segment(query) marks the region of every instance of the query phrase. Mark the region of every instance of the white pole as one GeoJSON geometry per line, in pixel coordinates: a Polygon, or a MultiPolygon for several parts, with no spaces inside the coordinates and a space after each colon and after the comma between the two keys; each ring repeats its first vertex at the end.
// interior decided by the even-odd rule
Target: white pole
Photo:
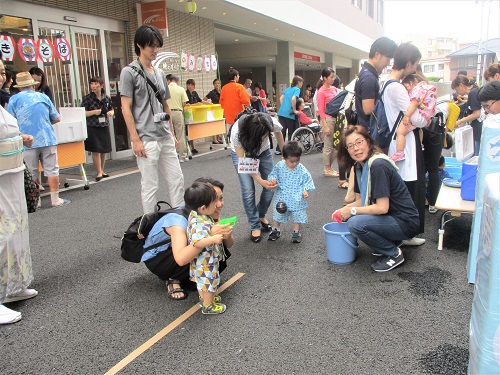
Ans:
{"type": "MultiPolygon", "coordinates": [[[[476,81],[478,84],[480,77],[481,72],[482,50],[482,35],[483,25],[484,5],[484,0],[481,0],[481,11],[480,36],[478,46],[477,66],[476,73],[476,81]]],[[[477,0],[476,3],[477,5],[477,0]]]]}

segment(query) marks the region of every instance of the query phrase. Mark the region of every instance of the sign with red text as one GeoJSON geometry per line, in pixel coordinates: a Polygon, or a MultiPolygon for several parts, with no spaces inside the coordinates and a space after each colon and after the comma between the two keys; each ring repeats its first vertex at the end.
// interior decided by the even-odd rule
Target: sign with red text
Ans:
{"type": "Polygon", "coordinates": [[[305,53],[299,52],[294,52],[294,57],[297,58],[309,61],[318,62],[320,62],[320,56],[317,56],[305,53]]]}

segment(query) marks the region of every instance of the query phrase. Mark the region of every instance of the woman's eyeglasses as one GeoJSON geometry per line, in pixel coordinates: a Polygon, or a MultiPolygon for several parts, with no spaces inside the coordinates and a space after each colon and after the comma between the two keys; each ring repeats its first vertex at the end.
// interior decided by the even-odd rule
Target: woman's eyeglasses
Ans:
{"type": "Polygon", "coordinates": [[[359,139],[354,142],[355,143],[348,144],[346,145],[346,149],[348,150],[352,150],[356,145],[359,148],[365,141],[365,139],[359,139]]]}
{"type": "Polygon", "coordinates": [[[489,104],[482,104],[482,108],[486,111],[490,109],[490,108],[494,103],[498,101],[499,100],[495,100],[489,104]]]}

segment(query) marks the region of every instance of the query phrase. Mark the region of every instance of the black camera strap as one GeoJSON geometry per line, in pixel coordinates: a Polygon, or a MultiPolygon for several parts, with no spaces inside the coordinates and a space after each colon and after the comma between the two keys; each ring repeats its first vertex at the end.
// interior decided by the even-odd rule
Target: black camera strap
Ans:
{"type": "Polygon", "coordinates": [[[142,69],[138,69],[136,66],[130,65],[128,66],[131,68],[144,78],[153,91],[155,96],[160,103],[163,109],[163,100],[162,100],[160,92],[156,86],[147,76],[143,70],[142,65],[139,61],[139,65],[140,64],[142,69]]]}

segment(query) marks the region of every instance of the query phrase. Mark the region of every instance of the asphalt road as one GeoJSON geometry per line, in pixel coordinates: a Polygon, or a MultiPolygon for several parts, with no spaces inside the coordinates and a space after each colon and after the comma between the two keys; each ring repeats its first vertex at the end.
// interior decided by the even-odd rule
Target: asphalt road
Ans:
{"type": "MultiPolygon", "coordinates": [[[[437,232],[440,214],[426,216],[426,245],[404,249],[405,263],[391,272],[379,274],[369,270],[374,258],[364,244],[360,245],[356,261],[344,267],[327,262],[323,224],[328,223],[334,209],[340,207],[345,191],[337,188],[337,179],[322,177],[322,155],[315,152],[302,158],[303,163],[311,172],[317,188],[309,197],[309,222],[303,229],[303,243],[291,244],[291,222],[282,227],[282,237],[276,243],[265,240],[258,244],[249,242],[250,231],[242,205],[237,177],[227,151],[218,151],[182,164],[186,185],[202,175],[217,178],[225,183],[225,216],[238,216],[239,221],[235,230],[236,242],[221,281],[225,282],[238,273],[245,274],[221,294],[229,309],[221,316],[205,316],[197,311],[123,368],[122,374],[465,374],[468,361],[468,333],[473,287],[467,283],[466,268],[471,219],[465,216],[447,224],[443,251],[437,251],[437,232]]],[[[0,374],[104,374],[128,355],[196,304],[197,296],[192,292],[187,300],[174,302],[167,299],[165,286],[141,264],[127,263],[120,258],[120,240],[116,238],[140,212],[139,173],[132,174],[103,180],[86,191],[80,188],[64,192],[60,195],[73,201],[70,205],[57,209],[45,208],[30,215],[30,235],[35,277],[32,287],[41,292],[35,299],[9,305],[23,313],[20,323],[0,327],[0,374]]]]}

